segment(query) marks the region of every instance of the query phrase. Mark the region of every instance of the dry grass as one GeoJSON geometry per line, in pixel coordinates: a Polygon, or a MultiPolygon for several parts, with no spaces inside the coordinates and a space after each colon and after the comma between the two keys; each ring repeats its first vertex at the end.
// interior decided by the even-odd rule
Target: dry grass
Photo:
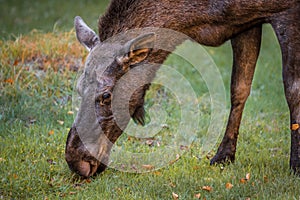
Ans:
{"type": "Polygon", "coordinates": [[[84,61],[83,59],[86,54],[85,50],[76,40],[74,31],[67,32],[63,33],[48,33],[44,34],[37,31],[32,31],[29,35],[21,36],[14,41],[0,41],[2,52],[0,56],[1,61],[2,65],[16,66],[19,65],[25,68],[25,70],[31,68],[31,69],[46,70],[50,67],[55,71],[66,69],[71,70],[77,71],[84,61]]]}

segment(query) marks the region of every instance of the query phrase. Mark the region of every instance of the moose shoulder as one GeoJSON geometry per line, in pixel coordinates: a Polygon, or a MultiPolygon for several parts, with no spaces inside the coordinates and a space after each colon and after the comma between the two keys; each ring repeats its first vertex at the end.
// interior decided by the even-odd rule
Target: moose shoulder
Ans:
{"type": "MultiPolygon", "coordinates": [[[[129,103],[129,118],[125,118],[120,125],[116,123],[111,105],[114,98],[120,98],[112,95],[116,82],[134,66],[136,67],[150,60],[160,63],[165,59],[168,53],[153,50],[155,34],[148,32],[126,42],[105,43],[107,39],[127,30],[138,28],[155,27],[171,29],[187,35],[202,45],[217,46],[230,39],[233,51],[233,65],[231,85],[231,108],[225,133],[216,155],[211,159],[211,164],[234,161],[239,130],[243,109],[250,92],[251,85],[260,48],[262,23],[270,23],[275,31],[281,47],[283,64],[283,79],[286,98],[290,112],[291,140],[290,167],[295,173],[300,174],[300,31],[300,0],[288,0],[284,2],[279,0],[264,1],[260,0],[249,1],[243,0],[230,0],[226,1],[220,0],[211,1],[207,0],[166,0],[162,1],[138,0],[112,0],[106,12],[99,20],[99,31],[98,35],[87,26],[80,17],[75,17],[75,27],[78,40],[90,51],[86,64],[86,69],[78,85],[78,90],[87,106],[81,106],[67,139],[65,154],[69,168],[86,178],[105,169],[112,145],[122,133],[131,117],[140,124],[144,124],[144,97],[149,85],[141,86],[132,96],[129,103]],[[89,147],[86,146],[77,132],[84,132],[90,143],[89,147]],[[102,70],[100,77],[90,71],[98,69],[102,70]],[[91,117],[93,108],[97,116],[91,117]],[[93,87],[88,84],[92,79],[93,87]],[[95,95],[90,94],[93,89],[95,95]]],[[[151,71],[150,78],[154,77],[157,68],[151,71]]],[[[135,77],[140,80],[146,77],[135,77]]]]}

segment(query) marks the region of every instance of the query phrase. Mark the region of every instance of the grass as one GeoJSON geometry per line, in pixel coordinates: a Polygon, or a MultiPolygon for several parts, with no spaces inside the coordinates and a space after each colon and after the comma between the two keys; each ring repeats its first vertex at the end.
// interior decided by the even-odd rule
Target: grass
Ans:
{"type": "MultiPolygon", "coordinates": [[[[86,52],[75,39],[74,31],[55,31],[51,33],[36,31],[19,36],[12,40],[1,40],[0,71],[0,199],[158,199],[172,199],[173,192],[179,195],[179,199],[196,199],[194,194],[200,194],[202,199],[300,199],[300,179],[289,172],[289,153],[290,141],[288,111],[284,97],[281,74],[281,62],[279,46],[270,27],[266,26],[264,30],[263,44],[251,93],[245,109],[241,127],[235,164],[224,166],[209,166],[209,158],[215,153],[217,146],[203,158],[199,159],[199,144],[193,144],[191,149],[173,164],[154,172],[140,174],[123,172],[110,168],[102,174],[86,180],[81,179],[70,171],[64,159],[64,150],[67,133],[74,120],[71,98],[78,68],[82,65],[86,52]],[[211,186],[211,191],[204,190],[202,186],[211,186]],[[225,188],[227,183],[233,184],[233,188],[225,188]],[[245,176],[250,173],[250,179],[245,182],[245,176]]],[[[206,48],[218,66],[224,81],[229,100],[229,88],[231,65],[231,52],[229,42],[218,48],[206,48]]],[[[187,67],[180,67],[180,72],[190,79],[194,87],[199,86],[199,94],[206,89],[187,67]]],[[[180,66],[185,65],[181,60],[172,56],[167,62],[169,65],[180,66]]],[[[148,147],[137,141],[128,141],[124,139],[125,144],[132,148],[131,142],[146,151],[148,147]]],[[[176,120],[168,122],[170,127],[176,126],[176,120]]]]}
{"type": "Polygon", "coordinates": [[[41,30],[45,32],[62,31],[69,31],[73,26],[73,20],[75,16],[80,15],[94,27],[97,27],[97,20],[100,14],[104,12],[109,0],[86,0],[75,2],[69,0],[65,1],[61,1],[57,0],[49,1],[42,0],[38,1],[28,0],[29,1],[13,0],[0,0],[1,5],[0,10],[1,25],[0,38],[11,39],[18,37],[21,34],[27,34],[34,29],[41,30]]]}

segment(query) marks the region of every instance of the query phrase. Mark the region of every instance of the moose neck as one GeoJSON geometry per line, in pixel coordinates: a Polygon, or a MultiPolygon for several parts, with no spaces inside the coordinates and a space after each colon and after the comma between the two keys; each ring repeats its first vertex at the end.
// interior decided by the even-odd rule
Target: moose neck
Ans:
{"type": "MultiPolygon", "coordinates": [[[[189,17],[181,17],[180,13],[182,13],[181,6],[176,6],[172,4],[183,3],[180,1],[176,2],[166,1],[151,1],[129,0],[112,0],[105,14],[100,17],[98,25],[99,37],[102,42],[118,34],[126,32],[134,29],[152,27],[170,29],[178,32],[185,33],[184,29],[187,30],[190,25],[191,27],[191,22],[188,22],[189,17]]],[[[152,60],[156,63],[162,63],[169,54],[170,52],[174,50],[176,46],[183,42],[182,37],[181,40],[175,41],[178,39],[169,37],[167,38],[169,45],[167,49],[170,51],[158,50],[154,50],[148,58],[147,60],[151,62],[152,60]]],[[[166,37],[158,37],[156,42],[158,43],[162,40],[166,40],[166,37]]]]}
{"type": "Polygon", "coordinates": [[[193,38],[193,36],[188,34],[191,27],[199,27],[200,24],[215,20],[216,16],[212,16],[207,9],[210,5],[209,1],[200,1],[192,2],[185,0],[172,1],[168,0],[160,1],[153,1],[147,0],[143,1],[139,0],[112,0],[105,14],[99,19],[98,28],[100,40],[103,41],[115,35],[132,29],[150,27],[165,28],[184,33],[193,38]]]}

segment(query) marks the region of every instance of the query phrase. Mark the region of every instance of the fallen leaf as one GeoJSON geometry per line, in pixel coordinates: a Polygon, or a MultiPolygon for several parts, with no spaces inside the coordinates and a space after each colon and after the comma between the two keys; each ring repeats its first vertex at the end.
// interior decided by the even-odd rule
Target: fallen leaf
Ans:
{"type": "Polygon", "coordinates": [[[240,183],[243,184],[245,184],[247,181],[247,179],[243,178],[241,180],[240,178],[240,183]]]}
{"type": "Polygon", "coordinates": [[[174,200],[177,200],[179,197],[179,195],[173,192],[172,191],[172,196],[174,200]]]}
{"type": "Polygon", "coordinates": [[[175,160],[171,160],[169,163],[171,166],[173,164],[180,159],[180,155],[178,154],[176,154],[176,156],[175,160]]]}
{"type": "Polygon", "coordinates": [[[68,111],[67,114],[69,115],[73,115],[75,113],[72,111],[68,111]]]}
{"type": "Polygon", "coordinates": [[[158,176],[161,176],[163,174],[159,171],[154,171],[153,173],[158,176]]]}
{"type": "Polygon", "coordinates": [[[15,81],[11,78],[7,78],[9,79],[5,79],[4,82],[6,83],[13,84],[14,82],[15,81]]]}
{"type": "Polygon", "coordinates": [[[249,180],[250,180],[251,175],[249,174],[251,173],[247,173],[246,175],[246,179],[249,180]]]}
{"type": "Polygon", "coordinates": [[[297,130],[298,128],[299,130],[299,124],[292,124],[291,129],[293,131],[297,130]]]}
{"type": "Polygon", "coordinates": [[[89,178],[84,180],[86,181],[84,182],[88,183],[91,183],[91,179],[89,178]]]}
{"type": "Polygon", "coordinates": [[[56,121],[61,125],[65,124],[64,123],[64,121],[58,120],[56,121]]]}
{"type": "Polygon", "coordinates": [[[17,59],[16,59],[13,64],[13,66],[17,66],[19,62],[17,59]]]}
{"type": "Polygon", "coordinates": [[[177,185],[172,182],[171,183],[170,181],[169,186],[175,188],[176,186],[177,185]]]}
{"type": "Polygon", "coordinates": [[[143,168],[147,170],[151,170],[155,168],[154,167],[153,165],[142,165],[143,168]]]}
{"type": "Polygon", "coordinates": [[[5,160],[6,159],[0,158],[0,162],[4,162],[5,160]]]}
{"type": "Polygon", "coordinates": [[[202,189],[206,191],[211,192],[212,191],[212,187],[210,186],[203,186],[202,189]]]}
{"type": "Polygon", "coordinates": [[[193,196],[197,199],[200,199],[201,195],[202,194],[198,193],[193,196]]]}
{"type": "Polygon", "coordinates": [[[227,188],[225,189],[230,189],[234,186],[232,184],[228,182],[229,183],[226,183],[225,187],[227,188]]]}
{"type": "Polygon", "coordinates": [[[54,134],[54,130],[50,130],[48,133],[49,135],[53,135],[54,134]]]}
{"type": "Polygon", "coordinates": [[[266,176],[263,177],[265,183],[269,182],[268,181],[268,177],[266,176]]]}
{"type": "Polygon", "coordinates": [[[18,178],[17,174],[13,174],[13,178],[16,179],[18,178]]]}
{"type": "Polygon", "coordinates": [[[70,190],[69,195],[73,195],[77,193],[72,191],[71,191],[70,190]]]}

